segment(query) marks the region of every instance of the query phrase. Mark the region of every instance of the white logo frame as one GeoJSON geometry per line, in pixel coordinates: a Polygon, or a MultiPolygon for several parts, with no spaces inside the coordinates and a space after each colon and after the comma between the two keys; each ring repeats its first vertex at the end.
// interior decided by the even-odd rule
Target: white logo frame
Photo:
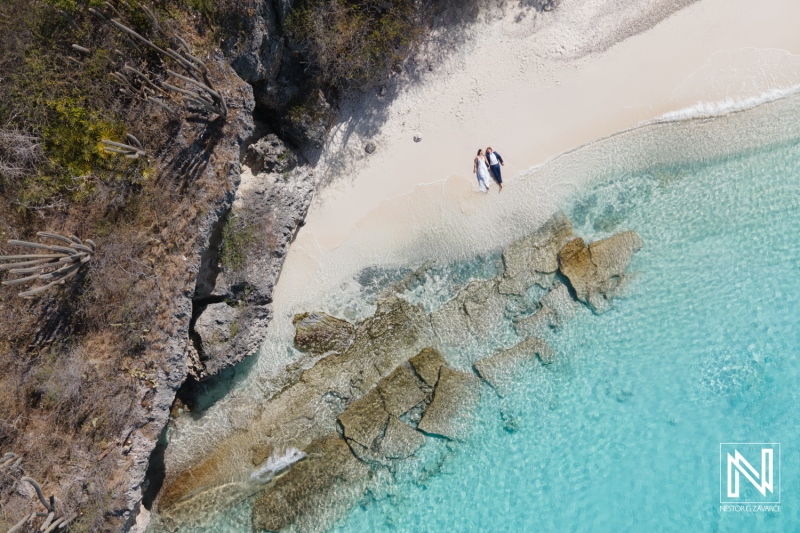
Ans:
{"type": "MultiPolygon", "coordinates": [[[[761,504],[768,505],[781,503],[781,456],[780,443],[732,442],[720,443],[719,455],[720,459],[720,504],[761,504]],[[739,494],[740,474],[759,492],[765,495],[765,499],[761,501],[739,501],[739,494]],[[761,466],[761,475],[742,453],[736,447],[760,447],[760,465],[756,461],[756,466],[761,466]],[[735,474],[736,495],[730,495],[731,489],[729,485],[733,474],[735,474]],[[768,476],[764,460],[769,456],[769,469],[768,476]],[[771,494],[767,496],[765,488],[769,490],[771,494]],[[750,471],[752,475],[743,468],[742,464],[750,471]],[[753,477],[759,480],[760,486],[756,482],[753,477]],[[764,477],[769,477],[769,483],[764,478],[764,477]],[[730,470],[733,465],[735,471],[730,470]]],[[[755,459],[750,455],[748,459],[755,459]]]]}

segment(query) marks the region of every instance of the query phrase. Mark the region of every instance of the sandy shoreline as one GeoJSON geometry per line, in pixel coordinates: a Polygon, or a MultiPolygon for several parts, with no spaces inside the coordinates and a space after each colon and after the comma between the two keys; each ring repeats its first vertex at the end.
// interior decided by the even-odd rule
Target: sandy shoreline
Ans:
{"type": "MultiPolygon", "coordinates": [[[[276,297],[281,301],[300,290],[308,296],[308,278],[335,283],[351,270],[354,250],[361,265],[386,262],[393,251],[447,221],[441,221],[442,206],[455,204],[464,217],[479,216],[495,199],[479,198],[471,167],[475,149],[491,144],[506,158],[504,195],[513,195],[517,175],[570,149],[702,102],[743,102],[772,91],[800,87],[800,39],[792,24],[800,18],[800,5],[787,0],[754,3],[741,0],[705,0],[689,5],[646,31],[606,49],[609,40],[618,39],[653,11],[659,2],[630,2],[623,6],[593,0],[563,2],[556,11],[515,22],[516,11],[508,9],[505,15],[472,31],[464,46],[437,66],[420,82],[405,88],[388,107],[379,127],[362,117],[337,125],[317,170],[317,179],[324,184],[286,261],[276,297]],[[378,152],[366,157],[362,147],[370,138],[378,144],[378,152]],[[606,24],[610,30],[588,32],[589,24],[606,24]],[[486,57],[494,58],[491,76],[487,68],[486,57]],[[414,133],[422,134],[422,143],[413,142],[414,133]]],[[[541,220],[584,179],[573,176],[558,184],[542,184],[542,202],[529,208],[543,210],[541,220]]],[[[358,117],[357,109],[346,109],[342,116],[358,117]]]]}

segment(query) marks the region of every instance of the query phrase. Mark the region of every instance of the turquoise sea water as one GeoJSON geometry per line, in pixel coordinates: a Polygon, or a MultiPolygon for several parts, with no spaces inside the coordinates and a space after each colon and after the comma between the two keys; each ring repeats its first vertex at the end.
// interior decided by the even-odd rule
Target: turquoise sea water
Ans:
{"type": "MultiPolygon", "coordinates": [[[[637,274],[612,310],[597,317],[584,309],[567,327],[548,338],[559,354],[559,361],[526,377],[512,395],[501,399],[486,389],[471,439],[454,447],[436,475],[395,485],[390,493],[369,498],[335,526],[334,532],[408,531],[800,531],[800,416],[800,247],[800,143],[790,142],[699,164],[661,168],[599,178],[567,208],[580,235],[596,239],[620,230],[635,229],[646,243],[630,267],[637,274]],[[777,442],[781,444],[781,512],[721,512],[720,507],[720,446],[724,442],[777,442]],[[518,430],[509,433],[502,420],[514,419],[518,430]]],[[[761,458],[751,457],[757,469],[761,458]]]]}

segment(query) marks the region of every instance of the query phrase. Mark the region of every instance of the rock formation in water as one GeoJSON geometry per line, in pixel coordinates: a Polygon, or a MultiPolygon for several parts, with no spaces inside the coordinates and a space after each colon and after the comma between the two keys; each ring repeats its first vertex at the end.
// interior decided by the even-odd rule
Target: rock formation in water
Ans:
{"type": "Polygon", "coordinates": [[[548,331],[557,329],[573,318],[579,305],[571,296],[566,286],[557,282],[554,287],[541,299],[539,309],[530,316],[521,318],[514,321],[514,329],[519,336],[533,335],[542,335],[548,331]]]}
{"type": "Polygon", "coordinates": [[[468,428],[470,410],[476,406],[479,398],[479,381],[474,375],[454,370],[446,366],[441,366],[439,376],[432,401],[426,410],[418,425],[419,429],[427,433],[455,439],[465,436],[468,428]]]}
{"type": "MultiPolygon", "coordinates": [[[[411,461],[428,439],[460,440],[469,433],[471,414],[480,399],[481,380],[473,373],[452,368],[437,347],[454,348],[473,341],[484,342],[495,336],[511,314],[515,329],[524,340],[474,363],[474,371],[501,396],[509,394],[522,374],[556,361],[556,354],[542,337],[572,320],[579,307],[565,282],[571,285],[577,297],[594,308],[617,292],[632,254],[642,243],[632,231],[584,246],[582,239],[572,239],[571,222],[560,213],[533,235],[512,244],[504,254],[505,271],[494,279],[473,281],[431,315],[395,294],[381,296],[375,313],[357,325],[317,311],[295,315],[295,346],[315,362],[269,401],[245,431],[231,435],[200,463],[169,478],[157,504],[166,524],[198,523],[211,501],[229,505],[260,492],[253,510],[254,527],[274,531],[328,523],[358,501],[373,481],[398,470],[405,461],[411,461]],[[274,477],[260,478],[267,457],[279,457],[295,448],[304,457],[274,477]],[[529,294],[535,284],[542,296],[531,301],[529,294]],[[565,283],[557,281],[560,269],[565,283]]],[[[406,286],[402,283],[393,285],[393,291],[406,286]]],[[[209,506],[211,511],[219,510],[219,504],[209,506]]],[[[513,423],[505,421],[505,427],[513,429],[513,423]]]]}
{"type": "Polygon", "coordinates": [[[300,350],[316,354],[322,354],[331,351],[341,351],[348,346],[352,340],[355,329],[349,322],[331,316],[321,312],[310,312],[296,315],[293,320],[296,330],[294,342],[296,347],[300,350]]]}
{"type": "Polygon", "coordinates": [[[608,309],[610,299],[616,295],[624,282],[627,268],[634,253],[643,247],[642,239],[632,230],[601,240],[593,242],[587,246],[581,237],[571,240],[559,252],[559,269],[569,280],[578,299],[585,303],[596,312],[602,312],[608,309]]]}
{"type": "Polygon", "coordinates": [[[515,241],[504,250],[503,254],[504,272],[500,279],[499,291],[504,294],[515,294],[524,296],[532,285],[537,284],[544,288],[549,288],[552,284],[559,266],[558,259],[558,253],[564,243],[572,237],[572,223],[564,214],[559,212],[532,235],[515,241]]]}
{"type": "Polygon", "coordinates": [[[513,347],[499,352],[492,356],[478,361],[473,365],[478,374],[502,396],[508,395],[514,385],[524,373],[531,371],[533,367],[540,363],[549,364],[555,360],[555,353],[549,345],[542,339],[533,337],[528,337],[513,347]]]}

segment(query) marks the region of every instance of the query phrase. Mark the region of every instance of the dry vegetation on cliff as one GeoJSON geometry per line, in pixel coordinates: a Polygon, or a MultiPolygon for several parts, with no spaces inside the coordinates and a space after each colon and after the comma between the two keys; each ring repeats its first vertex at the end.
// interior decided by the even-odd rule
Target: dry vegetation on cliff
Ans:
{"type": "MultiPolygon", "coordinates": [[[[14,288],[0,288],[0,454],[11,451],[23,456],[22,468],[56,496],[59,509],[76,515],[71,531],[118,530],[122,524],[133,429],[157,435],[161,427],[148,427],[148,412],[165,376],[180,369],[164,368],[165,345],[188,318],[180,318],[175,303],[192,279],[190,262],[205,218],[231,191],[228,161],[237,161],[242,132],[250,119],[246,91],[227,65],[210,58],[206,17],[175,2],[154,5],[152,15],[136,3],[59,0],[9,0],[0,7],[0,209],[0,255],[20,253],[20,249],[6,244],[11,239],[30,239],[37,231],[46,230],[92,238],[99,246],[88,272],[30,302],[16,297],[14,288]],[[182,79],[192,75],[182,65],[113,25],[112,16],[157,46],[204,58],[211,79],[235,107],[227,120],[165,87],[169,84],[193,92],[197,85],[182,79]],[[148,157],[125,157],[106,142],[132,144],[132,134],[148,157]]],[[[15,480],[0,491],[0,530],[10,527],[38,504],[15,480]]]]}

